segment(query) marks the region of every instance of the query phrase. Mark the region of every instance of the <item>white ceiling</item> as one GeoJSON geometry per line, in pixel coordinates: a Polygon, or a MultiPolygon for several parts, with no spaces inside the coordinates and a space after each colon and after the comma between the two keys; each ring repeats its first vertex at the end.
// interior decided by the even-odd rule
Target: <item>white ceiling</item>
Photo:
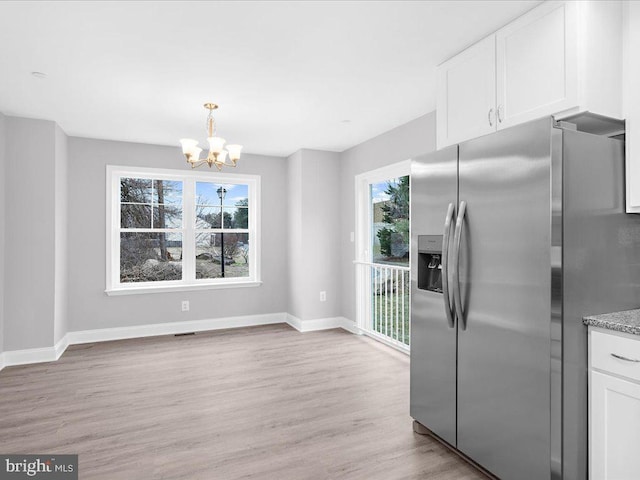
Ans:
{"type": "Polygon", "coordinates": [[[171,145],[184,136],[205,141],[203,102],[212,101],[221,105],[216,115],[218,133],[230,142],[243,144],[246,152],[286,156],[301,148],[341,151],[435,109],[435,66],[534,6],[540,1],[491,1],[384,1],[106,2],[0,2],[0,113],[55,120],[69,135],[171,145]],[[32,71],[46,72],[46,80],[31,76],[32,71]]]}

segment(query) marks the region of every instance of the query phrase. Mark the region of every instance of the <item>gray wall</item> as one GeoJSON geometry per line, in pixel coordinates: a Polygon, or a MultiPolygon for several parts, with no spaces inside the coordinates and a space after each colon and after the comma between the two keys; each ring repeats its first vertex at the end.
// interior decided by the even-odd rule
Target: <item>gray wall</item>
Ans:
{"type": "Polygon", "coordinates": [[[436,150],[436,115],[434,111],[397,128],[382,134],[343,152],[340,157],[340,179],[341,205],[339,246],[341,259],[341,268],[339,274],[342,284],[341,289],[342,293],[341,308],[342,315],[350,320],[356,321],[355,304],[355,270],[352,262],[355,258],[355,245],[350,240],[350,233],[355,231],[355,176],[359,174],[408,159],[420,154],[436,150]]]}
{"type": "Polygon", "coordinates": [[[53,346],[54,337],[55,233],[55,154],[56,126],[54,122],[13,117],[6,117],[5,122],[6,139],[5,196],[7,203],[5,211],[5,254],[4,351],[53,346]]]}
{"type": "Polygon", "coordinates": [[[354,245],[349,239],[355,224],[354,176],[435,149],[435,113],[431,113],[339,154],[303,149],[287,159],[245,154],[234,172],[261,175],[262,287],[118,296],[105,295],[106,208],[106,164],[182,169],[187,167],[178,148],[101,140],[68,137],[54,122],[0,116],[0,186],[4,186],[0,201],[0,265],[0,347],[6,351],[53,346],[68,331],[73,331],[280,312],[288,312],[303,320],[341,316],[355,320],[354,245]],[[181,300],[190,300],[191,312],[180,312],[181,300]],[[323,290],[327,292],[327,302],[320,302],[318,293],[323,290]]]}
{"type": "Polygon", "coordinates": [[[0,113],[0,353],[4,352],[3,340],[4,326],[3,328],[4,318],[4,283],[5,265],[4,261],[5,257],[5,194],[6,190],[5,173],[5,146],[6,148],[5,116],[0,113]]]}
{"type": "MultiPolygon", "coordinates": [[[[105,295],[106,201],[106,165],[121,165],[181,169],[189,169],[179,148],[70,137],[68,142],[69,170],[68,180],[69,216],[68,249],[70,256],[68,264],[69,330],[73,331],[246,315],[285,312],[287,308],[288,276],[287,257],[287,166],[284,158],[244,154],[237,168],[223,171],[261,175],[262,246],[261,271],[263,284],[259,287],[112,296],[105,295]],[[181,300],[190,300],[190,312],[181,312],[181,300]]],[[[209,167],[200,167],[205,173],[209,167]]]]}
{"type": "Polygon", "coordinates": [[[288,157],[288,187],[290,208],[288,221],[290,253],[290,266],[289,313],[302,320],[308,320],[340,316],[340,292],[339,218],[342,213],[339,185],[340,154],[331,152],[303,149],[288,157]],[[320,291],[326,291],[326,301],[320,302],[320,291]]]}
{"type": "Polygon", "coordinates": [[[54,265],[55,274],[54,297],[54,344],[62,339],[68,330],[68,311],[67,307],[68,295],[68,259],[67,255],[68,243],[67,231],[68,227],[68,161],[67,136],[60,127],[55,125],[55,167],[54,198],[55,214],[54,237],[55,244],[54,265]]]}

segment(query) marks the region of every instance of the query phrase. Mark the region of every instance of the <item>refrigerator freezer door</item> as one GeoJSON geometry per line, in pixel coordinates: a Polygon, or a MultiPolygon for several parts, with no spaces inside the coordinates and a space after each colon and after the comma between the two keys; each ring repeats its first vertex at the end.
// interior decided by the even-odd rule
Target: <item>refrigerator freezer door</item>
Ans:
{"type": "Polygon", "coordinates": [[[551,118],[515,127],[459,145],[459,200],[466,203],[466,214],[462,226],[460,254],[460,283],[464,320],[459,319],[458,342],[458,391],[457,446],[464,453],[502,479],[539,480],[551,478],[550,453],[550,394],[551,204],[551,118]]]}
{"type": "Polygon", "coordinates": [[[411,182],[411,220],[412,224],[411,267],[411,385],[410,403],[411,416],[452,445],[456,445],[456,327],[451,327],[447,319],[443,293],[417,289],[418,235],[444,235],[444,226],[449,204],[457,205],[457,145],[425,156],[415,158],[412,163],[411,182]]]}

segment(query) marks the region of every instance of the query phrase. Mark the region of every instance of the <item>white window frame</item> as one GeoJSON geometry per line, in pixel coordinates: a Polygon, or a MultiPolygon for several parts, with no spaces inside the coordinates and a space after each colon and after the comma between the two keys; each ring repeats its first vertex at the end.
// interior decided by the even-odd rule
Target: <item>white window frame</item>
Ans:
{"type": "Polygon", "coordinates": [[[105,292],[109,295],[119,295],[242,287],[253,287],[261,285],[260,268],[260,176],[200,171],[191,171],[107,165],[106,170],[106,285],[105,292]],[[181,181],[183,185],[182,217],[183,227],[174,231],[183,233],[182,244],[182,280],[120,283],[120,182],[121,178],[151,178],[161,180],[181,181]],[[244,184],[248,186],[249,206],[248,230],[250,246],[249,253],[249,277],[195,279],[195,234],[197,230],[195,220],[195,186],[197,181],[224,184],[244,184]]]}

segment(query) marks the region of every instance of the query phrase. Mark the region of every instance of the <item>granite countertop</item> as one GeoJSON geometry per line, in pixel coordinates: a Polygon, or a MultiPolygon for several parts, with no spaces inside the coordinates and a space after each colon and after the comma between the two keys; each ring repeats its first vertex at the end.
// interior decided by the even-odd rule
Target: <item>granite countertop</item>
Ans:
{"type": "Polygon", "coordinates": [[[631,310],[592,316],[587,316],[583,318],[583,323],[588,326],[597,327],[622,332],[631,334],[640,335],[640,309],[634,309],[636,310],[631,310]]]}

